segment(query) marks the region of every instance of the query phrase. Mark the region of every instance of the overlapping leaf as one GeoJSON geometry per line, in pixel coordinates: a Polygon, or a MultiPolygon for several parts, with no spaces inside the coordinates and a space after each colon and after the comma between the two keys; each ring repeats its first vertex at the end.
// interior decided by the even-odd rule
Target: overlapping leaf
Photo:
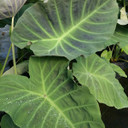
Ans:
{"type": "Polygon", "coordinates": [[[92,55],[86,58],[82,57],[81,57],[77,59],[77,63],[73,64],[73,71],[74,75],[82,85],[87,86],[90,90],[90,91],[96,98],[99,102],[104,103],[109,106],[113,106],[117,108],[123,108],[128,107],[128,99],[124,92],[122,87],[118,81],[119,80],[115,79],[115,74],[112,68],[112,67],[99,57],[96,55],[92,55]]]}
{"type": "Polygon", "coordinates": [[[0,20],[3,19],[11,17],[16,15],[16,14],[24,4],[26,1],[27,0],[0,0],[0,20]]]}
{"type": "MultiPolygon", "coordinates": [[[[28,71],[28,61],[25,61],[16,65],[17,70],[17,74],[20,75],[28,71]]],[[[14,70],[14,66],[8,70],[6,72],[5,71],[3,75],[14,74],[15,74],[14,70]]]]}
{"type": "Polygon", "coordinates": [[[113,36],[112,37],[106,44],[110,44],[108,45],[119,43],[119,45],[128,55],[128,25],[125,26],[117,25],[117,27],[113,36]]]}
{"type": "Polygon", "coordinates": [[[118,7],[116,1],[117,0],[50,0],[46,3],[40,2],[36,4],[25,12],[18,22],[14,31],[11,39],[15,44],[17,46],[21,48],[25,47],[29,43],[27,42],[32,42],[31,48],[35,54],[40,56],[49,55],[65,56],[69,59],[73,59],[82,54],[88,55],[104,48],[106,40],[108,40],[113,33],[117,22],[118,7]]]}
{"type": "Polygon", "coordinates": [[[67,66],[68,62],[66,59],[62,58],[48,57],[43,58],[31,58],[29,68],[30,75],[30,79],[23,76],[17,76],[13,75],[9,76],[3,76],[0,80],[0,110],[7,112],[12,118],[15,122],[18,125],[22,128],[105,128],[100,118],[100,113],[98,105],[95,99],[89,92],[88,87],[77,87],[69,77],[68,79],[67,70],[67,66]]]}

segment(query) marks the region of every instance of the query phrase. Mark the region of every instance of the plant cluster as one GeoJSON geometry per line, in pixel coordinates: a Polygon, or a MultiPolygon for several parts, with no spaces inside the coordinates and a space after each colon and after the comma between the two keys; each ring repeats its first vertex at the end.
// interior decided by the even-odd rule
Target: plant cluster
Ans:
{"type": "Polygon", "coordinates": [[[127,61],[119,56],[123,53],[128,54],[128,28],[127,10],[127,1],[117,0],[46,0],[0,0],[0,26],[2,27],[7,24],[11,24],[10,31],[10,36],[11,44],[4,64],[1,69],[0,86],[0,111],[7,113],[2,117],[1,124],[1,128],[80,128],[105,128],[104,124],[101,118],[100,108],[98,103],[103,103],[110,107],[114,107],[117,109],[128,108],[128,98],[122,86],[116,77],[116,73],[123,77],[127,77],[124,71],[118,66],[113,63],[120,60],[123,61],[127,61]],[[28,51],[32,51],[29,56],[29,62],[23,60],[18,64],[16,63],[15,50],[15,46],[28,51]],[[4,72],[11,48],[13,55],[13,67],[7,71],[4,72]],[[23,75],[26,71],[30,74],[23,75]]]}

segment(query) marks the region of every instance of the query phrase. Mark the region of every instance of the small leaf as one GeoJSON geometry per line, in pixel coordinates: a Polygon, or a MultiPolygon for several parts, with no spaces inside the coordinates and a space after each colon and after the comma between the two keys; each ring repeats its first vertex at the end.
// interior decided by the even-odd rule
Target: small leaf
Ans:
{"type": "Polygon", "coordinates": [[[110,60],[112,56],[112,51],[110,51],[104,50],[101,55],[101,57],[105,58],[107,61],[111,61],[110,60]]]}
{"type": "Polygon", "coordinates": [[[0,0],[0,20],[15,16],[16,14],[24,4],[26,1],[27,0],[0,0]]]}
{"type": "Polygon", "coordinates": [[[104,103],[109,106],[113,106],[119,109],[122,108],[128,107],[128,99],[124,92],[123,88],[122,87],[118,81],[119,80],[115,79],[115,73],[111,67],[110,64],[107,64],[106,61],[105,61],[96,55],[92,55],[86,58],[82,57],[81,57],[77,59],[77,63],[74,63],[73,66],[73,73],[74,75],[78,80],[81,84],[88,87],[90,91],[95,97],[99,102],[104,103]]]}
{"type": "Polygon", "coordinates": [[[127,75],[125,73],[118,65],[114,64],[111,63],[111,66],[115,72],[116,72],[121,76],[127,78],[127,75]]]}
{"type": "Polygon", "coordinates": [[[22,128],[79,128],[104,128],[104,124],[101,120],[101,117],[99,107],[94,97],[90,93],[87,87],[80,87],[74,84],[74,82],[68,76],[67,68],[68,64],[67,59],[63,58],[56,57],[52,57],[36,58],[34,57],[30,59],[29,67],[30,79],[27,78],[27,77],[15,75],[7,75],[0,78],[0,111],[4,111],[10,115],[15,123],[22,128]]]}
{"type": "Polygon", "coordinates": [[[15,125],[10,116],[6,114],[6,115],[3,116],[1,122],[1,128],[19,128],[19,127],[15,125]]]}
{"type": "Polygon", "coordinates": [[[12,34],[11,40],[14,44],[20,48],[26,47],[28,42],[32,42],[30,49],[38,56],[54,55],[59,56],[64,56],[70,60],[75,58],[80,55],[85,55],[87,56],[99,50],[105,49],[105,43],[110,37],[114,32],[117,22],[118,8],[116,0],[49,0],[47,3],[39,2],[27,10],[19,20],[12,34]]]}

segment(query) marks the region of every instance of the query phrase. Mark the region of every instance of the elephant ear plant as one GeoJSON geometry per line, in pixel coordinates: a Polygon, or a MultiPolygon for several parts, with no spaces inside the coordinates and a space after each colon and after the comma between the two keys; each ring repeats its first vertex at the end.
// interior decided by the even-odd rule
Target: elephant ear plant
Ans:
{"type": "MultiPolygon", "coordinates": [[[[0,110],[5,112],[10,115],[5,115],[2,120],[2,128],[14,127],[25,128],[105,128],[105,127],[102,121],[98,102],[103,103],[109,106],[119,109],[128,107],[128,99],[121,85],[115,77],[115,73],[114,70],[109,63],[94,53],[103,49],[113,43],[110,39],[114,33],[116,26],[119,9],[116,0],[48,0],[47,2],[39,1],[25,11],[16,24],[11,35],[11,40],[17,47],[22,48],[29,47],[33,51],[35,55],[30,57],[29,62],[29,72],[30,78],[20,75],[5,75],[0,77],[0,110]],[[9,123],[8,126],[5,125],[6,119],[9,123]],[[70,61],[74,59],[74,62],[70,61]]],[[[10,7],[6,2],[5,6],[12,10],[5,13],[4,8],[2,11],[2,6],[0,5],[1,14],[4,15],[13,14],[14,10],[17,10],[18,4],[23,5],[24,1],[21,0],[17,2],[13,0],[10,7]]],[[[122,71],[124,76],[124,72],[122,71]]]]}

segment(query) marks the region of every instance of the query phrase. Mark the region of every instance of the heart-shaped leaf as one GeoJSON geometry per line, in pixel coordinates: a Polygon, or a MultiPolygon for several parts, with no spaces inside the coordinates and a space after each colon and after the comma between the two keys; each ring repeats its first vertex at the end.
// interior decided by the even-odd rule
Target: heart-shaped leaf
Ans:
{"type": "Polygon", "coordinates": [[[50,0],[46,3],[40,2],[36,4],[25,12],[18,22],[15,28],[11,38],[12,42],[18,47],[23,48],[27,45],[28,42],[32,42],[31,48],[36,55],[40,56],[49,55],[64,56],[69,59],[73,59],[82,54],[84,55],[88,55],[104,48],[105,47],[105,43],[110,37],[114,32],[117,21],[118,8],[116,0],[50,0]]]}
{"type": "Polygon", "coordinates": [[[87,86],[90,90],[90,91],[96,98],[99,102],[104,103],[109,106],[113,106],[117,108],[123,108],[128,107],[128,99],[124,92],[122,87],[118,81],[119,80],[115,79],[115,73],[110,65],[110,64],[107,63],[102,59],[96,55],[95,54],[86,58],[82,57],[78,58],[76,63],[73,64],[73,71],[74,75],[82,85],[87,86]]]}
{"type": "Polygon", "coordinates": [[[0,111],[4,111],[10,115],[16,124],[22,128],[79,128],[105,128],[100,118],[100,113],[98,105],[95,99],[89,92],[88,87],[80,87],[76,86],[73,82],[68,76],[67,70],[68,62],[66,59],[63,58],[48,57],[44,58],[30,58],[29,70],[30,74],[30,79],[26,78],[28,77],[13,75],[7,76],[3,76],[0,80],[0,111]]]}
{"type": "Polygon", "coordinates": [[[0,0],[0,20],[3,19],[11,17],[16,15],[16,14],[24,4],[26,1],[27,0],[0,0]]]}

